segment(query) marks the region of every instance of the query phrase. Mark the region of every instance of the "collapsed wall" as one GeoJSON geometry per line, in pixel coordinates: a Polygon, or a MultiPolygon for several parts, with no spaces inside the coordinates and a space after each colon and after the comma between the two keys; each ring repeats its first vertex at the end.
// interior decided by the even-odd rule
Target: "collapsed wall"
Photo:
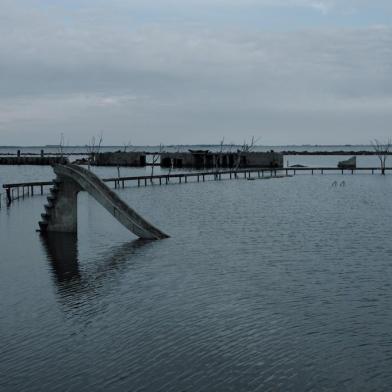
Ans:
{"type": "Polygon", "coordinates": [[[119,151],[115,152],[108,152],[93,154],[92,159],[92,165],[101,166],[123,166],[142,167],[146,166],[146,154],[142,152],[126,152],[119,151]]]}
{"type": "Polygon", "coordinates": [[[64,164],[68,163],[68,158],[64,157],[50,157],[48,156],[44,157],[18,156],[16,157],[0,157],[0,165],[45,165],[64,164]]]}
{"type": "Polygon", "coordinates": [[[283,154],[272,151],[268,152],[221,152],[212,152],[208,150],[191,150],[188,152],[162,153],[161,156],[161,167],[188,168],[253,168],[251,167],[279,168],[283,167],[283,154]]]}

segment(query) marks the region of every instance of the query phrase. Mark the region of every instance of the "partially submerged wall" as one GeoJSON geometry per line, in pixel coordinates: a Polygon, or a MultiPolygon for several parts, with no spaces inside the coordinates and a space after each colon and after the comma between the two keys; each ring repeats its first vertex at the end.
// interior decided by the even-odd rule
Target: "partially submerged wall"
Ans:
{"type": "Polygon", "coordinates": [[[93,157],[92,162],[93,165],[102,166],[125,166],[142,167],[146,166],[146,154],[139,152],[124,152],[118,151],[116,152],[108,152],[95,154],[93,157]]]}
{"type": "Polygon", "coordinates": [[[278,168],[283,167],[283,154],[274,152],[273,150],[269,152],[250,152],[243,155],[245,159],[244,163],[245,167],[274,167],[278,168]]]}
{"type": "Polygon", "coordinates": [[[188,152],[164,153],[161,154],[161,166],[179,168],[183,167],[194,168],[250,168],[254,167],[279,168],[283,167],[283,154],[271,151],[269,152],[221,152],[211,152],[207,150],[203,150],[197,151],[191,150],[188,152]]]}
{"type": "Polygon", "coordinates": [[[65,157],[36,157],[20,156],[15,157],[0,157],[0,165],[47,165],[62,164],[66,164],[69,160],[65,157]]]}

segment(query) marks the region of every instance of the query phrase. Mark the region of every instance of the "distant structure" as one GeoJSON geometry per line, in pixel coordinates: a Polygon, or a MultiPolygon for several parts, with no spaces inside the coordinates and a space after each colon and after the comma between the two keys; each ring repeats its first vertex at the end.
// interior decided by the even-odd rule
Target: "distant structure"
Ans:
{"type": "Polygon", "coordinates": [[[121,166],[142,167],[146,166],[146,154],[143,152],[133,152],[135,151],[128,152],[119,151],[115,152],[111,152],[97,153],[92,155],[91,165],[100,166],[121,166]]]}
{"type": "Polygon", "coordinates": [[[44,165],[65,164],[68,162],[68,158],[59,156],[55,157],[51,156],[22,156],[18,155],[17,157],[0,157],[0,165],[44,165]]]}
{"type": "Polygon", "coordinates": [[[187,152],[173,152],[175,153],[166,152],[161,154],[161,167],[167,167],[180,168],[184,167],[189,168],[196,168],[200,169],[205,168],[250,168],[254,167],[267,168],[283,168],[283,154],[272,151],[268,152],[243,152],[239,151],[235,152],[213,152],[209,150],[190,150],[187,152]]]}
{"type": "Polygon", "coordinates": [[[343,169],[355,169],[356,167],[356,156],[354,156],[346,160],[342,161],[341,160],[338,164],[338,168],[343,169]]]}

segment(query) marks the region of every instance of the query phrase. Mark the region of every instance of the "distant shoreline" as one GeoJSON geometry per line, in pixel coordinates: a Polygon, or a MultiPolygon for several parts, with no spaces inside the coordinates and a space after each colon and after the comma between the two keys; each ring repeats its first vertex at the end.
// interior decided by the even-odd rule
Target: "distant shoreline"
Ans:
{"type": "MultiPolygon", "coordinates": [[[[324,144],[290,144],[286,145],[255,145],[254,148],[372,148],[371,144],[338,144],[334,145],[324,144]]],[[[47,148],[52,149],[56,149],[60,148],[60,145],[0,145],[0,149],[23,149],[27,148],[38,149],[43,149],[47,148]]],[[[166,148],[175,148],[198,147],[206,148],[211,147],[216,148],[222,146],[219,144],[168,144],[163,146],[166,148]]],[[[152,148],[159,147],[159,145],[133,145],[128,147],[128,149],[137,148],[152,148]]],[[[70,149],[75,148],[82,149],[88,147],[85,145],[70,145],[66,146],[62,146],[63,149],[70,149]]],[[[119,149],[124,149],[124,145],[101,145],[102,149],[114,148],[119,149]]],[[[241,144],[224,144],[223,147],[230,148],[241,147],[241,144]]]]}
{"type": "MultiPolygon", "coordinates": [[[[348,150],[324,151],[311,151],[303,150],[305,151],[286,150],[279,150],[275,151],[282,154],[285,156],[293,156],[297,155],[302,156],[372,156],[377,155],[377,152],[368,150],[362,150],[358,151],[348,150]]],[[[89,155],[89,153],[80,151],[78,152],[45,152],[44,156],[80,156],[89,155]]],[[[31,152],[21,152],[20,155],[23,156],[39,156],[42,154],[31,152]]],[[[148,151],[138,150],[139,152],[143,152],[149,155],[159,155],[161,152],[152,152],[148,151]]],[[[0,156],[17,156],[17,153],[13,153],[9,152],[1,153],[0,151],[0,156]]],[[[392,155],[392,152],[388,152],[387,155],[392,155]]]]}

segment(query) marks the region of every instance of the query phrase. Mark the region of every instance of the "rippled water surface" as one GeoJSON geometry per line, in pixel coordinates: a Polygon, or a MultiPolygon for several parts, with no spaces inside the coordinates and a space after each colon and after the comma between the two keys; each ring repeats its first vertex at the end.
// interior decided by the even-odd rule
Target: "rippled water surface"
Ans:
{"type": "Polygon", "coordinates": [[[240,180],[124,189],[118,193],[135,209],[172,237],[165,241],[139,242],[86,194],[79,194],[79,236],[54,236],[42,239],[35,231],[45,200],[44,195],[17,201],[10,209],[0,209],[0,391],[369,391],[386,391],[392,388],[392,242],[391,176],[354,175],[302,175],[291,178],[249,181],[240,180]],[[331,187],[334,180],[345,181],[345,186],[331,187]]]}

